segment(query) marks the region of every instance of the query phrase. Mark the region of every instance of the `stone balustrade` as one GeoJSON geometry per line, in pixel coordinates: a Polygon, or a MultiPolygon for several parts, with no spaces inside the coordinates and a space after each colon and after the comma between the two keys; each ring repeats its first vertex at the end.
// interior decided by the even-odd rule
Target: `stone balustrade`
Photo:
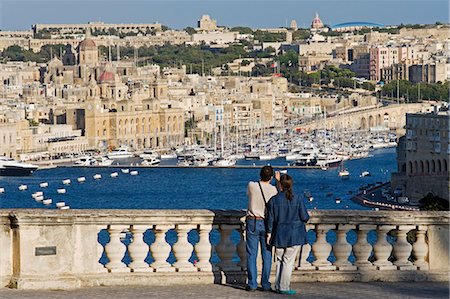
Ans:
{"type": "MultiPolygon", "coordinates": [[[[245,215],[244,211],[174,210],[70,210],[66,211],[34,210],[0,210],[0,219],[2,226],[0,233],[0,281],[2,285],[26,289],[43,288],[70,288],[100,285],[159,284],[245,282],[246,253],[245,248],[245,215]]],[[[449,272],[449,212],[418,212],[321,210],[311,212],[311,218],[308,224],[308,244],[301,247],[292,279],[296,281],[354,281],[379,280],[447,280],[449,272]]]]}

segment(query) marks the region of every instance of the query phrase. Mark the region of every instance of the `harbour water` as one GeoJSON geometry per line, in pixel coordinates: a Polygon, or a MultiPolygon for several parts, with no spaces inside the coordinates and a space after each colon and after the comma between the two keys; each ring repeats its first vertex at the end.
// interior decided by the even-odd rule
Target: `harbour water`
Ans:
{"type": "MultiPolygon", "coordinates": [[[[73,209],[245,209],[247,204],[246,191],[247,181],[258,180],[260,166],[270,164],[279,166],[286,165],[284,158],[271,161],[240,161],[239,165],[255,165],[255,168],[165,168],[161,167],[136,169],[140,173],[136,176],[121,173],[120,168],[57,168],[37,171],[32,177],[0,177],[0,188],[5,188],[5,193],[0,194],[0,208],[41,208],[56,209],[55,202],[63,201],[73,209]],[[30,196],[37,191],[44,191],[44,198],[53,198],[53,204],[45,207],[41,202],[37,202],[30,196]],[[18,187],[22,184],[28,185],[28,190],[19,192],[18,187]],[[86,176],[86,183],[77,183],[77,177],[86,176]],[[41,182],[48,182],[49,186],[45,188],[38,187],[41,182]],[[71,185],[63,185],[63,179],[71,179],[71,185]],[[103,179],[93,180],[94,174],[101,174],[103,179]],[[57,193],[58,188],[66,188],[66,194],[57,193]],[[109,175],[116,170],[120,174],[114,178],[109,175]]],[[[338,176],[338,167],[325,171],[318,169],[289,169],[288,173],[294,178],[295,190],[298,194],[310,193],[314,200],[306,203],[309,209],[367,209],[349,200],[361,185],[389,180],[391,172],[396,171],[395,148],[372,151],[373,156],[365,159],[346,161],[345,165],[350,172],[350,180],[341,180],[338,176]],[[371,176],[359,177],[363,171],[369,171],[371,176]],[[335,198],[340,198],[342,202],[336,203],[335,198]]],[[[174,161],[165,161],[169,164],[174,161]]]]}

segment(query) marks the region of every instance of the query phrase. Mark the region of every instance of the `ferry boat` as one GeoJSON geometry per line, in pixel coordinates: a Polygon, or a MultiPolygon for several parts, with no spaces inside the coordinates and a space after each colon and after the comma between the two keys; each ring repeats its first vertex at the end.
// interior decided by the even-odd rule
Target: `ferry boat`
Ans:
{"type": "Polygon", "coordinates": [[[133,153],[132,153],[128,151],[128,147],[124,146],[120,146],[119,148],[114,150],[107,154],[107,157],[110,159],[122,159],[129,158],[133,157],[133,153]]]}
{"type": "Polygon", "coordinates": [[[0,156],[0,176],[27,176],[32,175],[34,171],[38,169],[38,166],[32,164],[24,163],[19,162],[12,159],[4,156],[0,156]]]}

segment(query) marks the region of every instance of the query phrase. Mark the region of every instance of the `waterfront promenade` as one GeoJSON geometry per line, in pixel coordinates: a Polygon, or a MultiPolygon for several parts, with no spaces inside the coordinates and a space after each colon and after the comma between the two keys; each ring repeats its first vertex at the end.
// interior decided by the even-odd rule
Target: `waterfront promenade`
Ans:
{"type": "Polygon", "coordinates": [[[97,299],[104,298],[127,299],[131,298],[135,299],[154,298],[166,299],[173,298],[212,298],[217,299],[226,298],[230,299],[251,298],[309,298],[322,299],[340,298],[345,299],[396,298],[449,298],[449,287],[448,282],[370,282],[362,283],[354,282],[350,283],[294,283],[292,287],[300,292],[294,296],[288,296],[259,291],[250,293],[237,286],[231,286],[214,284],[208,285],[180,285],[167,287],[161,286],[137,286],[115,287],[96,287],[71,290],[43,290],[39,291],[25,290],[0,289],[0,298],[19,299],[47,298],[52,299],[81,298],[97,299]]]}

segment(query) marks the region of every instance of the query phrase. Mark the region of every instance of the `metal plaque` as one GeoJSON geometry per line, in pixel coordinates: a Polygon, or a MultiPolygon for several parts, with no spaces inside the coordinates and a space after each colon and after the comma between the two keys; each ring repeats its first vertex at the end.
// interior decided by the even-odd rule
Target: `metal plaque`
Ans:
{"type": "Polygon", "coordinates": [[[35,256],[41,256],[52,255],[56,255],[56,246],[50,246],[46,247],[36,247],[35,250],[35,256]]]}

